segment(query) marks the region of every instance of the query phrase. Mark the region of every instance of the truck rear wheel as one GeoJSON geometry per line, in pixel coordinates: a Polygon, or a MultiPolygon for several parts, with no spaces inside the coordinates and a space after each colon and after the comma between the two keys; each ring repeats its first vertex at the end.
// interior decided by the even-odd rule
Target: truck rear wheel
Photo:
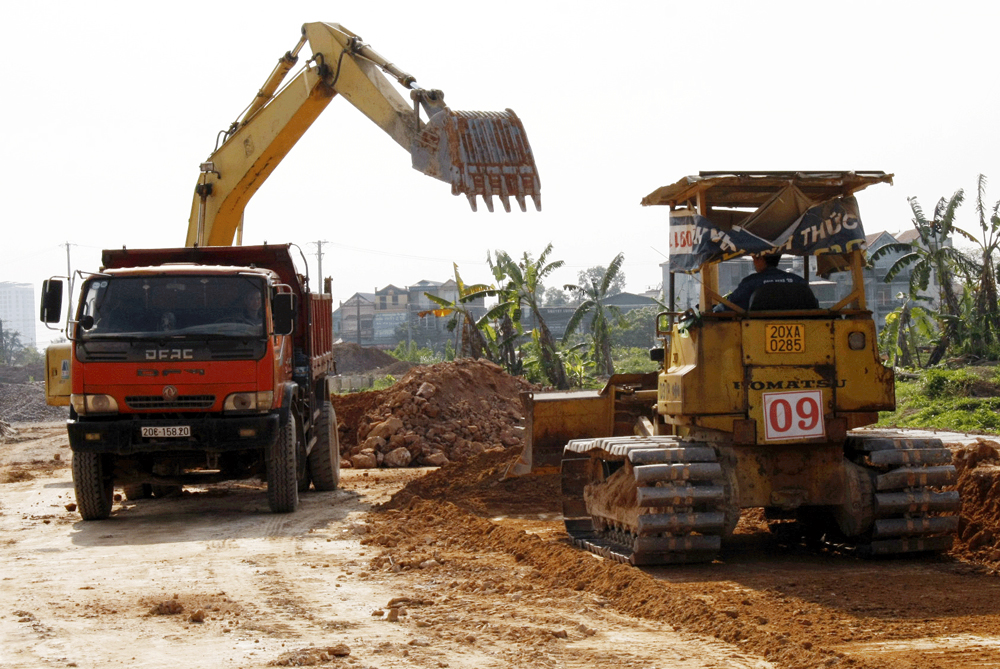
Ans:
{"type": "Polygon", "coordinates": [[[308,460],[310,475],[314,486],[317,491],[331,491],[336,489],[339,483],[340,463],[339,442],[335,412],[331,402],[327,401],[322,404],[315,426],[317,440],[313,450],[309,453],[308,460]]]}
{"type": "Polygon", "coordinates": [[[110,455],[86,452],[74,452],[72,462],[72,474],[74,482],[75,494],[79,511],[83,520],[96,520],[107,519],[112,509],[114,492],[113,471],[113,463],[110,455]]]}
{"type": "Polygon", "coordinates": [[[267,448],[267,494],[269,506],[273,513],[287,513],[295,511],[298,505],[297,439],[295,420],[290,415],[285,424],[279,427],[278,436],[274,443],[267,448]]]}

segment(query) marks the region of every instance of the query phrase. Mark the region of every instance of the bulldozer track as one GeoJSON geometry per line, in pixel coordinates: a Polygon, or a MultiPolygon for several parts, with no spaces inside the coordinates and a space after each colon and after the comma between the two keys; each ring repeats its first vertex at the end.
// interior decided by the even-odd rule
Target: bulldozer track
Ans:
{"type": "Polygon", "coordinates": [[[566,529],[576,545],[599,555],[624,563],[643,565],[712,561],[720,551],[722,536],[729,524],[725,510],[731,502],[732,490],[725,485],[726,477],[715,450],[706,444],[682,442],[672,437],[641,437],[635,436],[572,440],[565,446],[562,468],[563,515],[566,529]],[[618,498],[588,504],[587,497],[603,486],[608,491],[618,486],[618,498]]]}
{"type": "Polygon", "coordinates": [[[950,452],[939,439],[911,439],[894,436],[850,436],[845,445],[845,453],[850,460],[864,468],[871,478],[872,486],[874,523],[870,531],[854,542],[859,555],[875,556],[944,551],[950,549],[959,524],[960,496],[958,490],[943,490],[957,482],[957,473],[950,452]]]}
{"type": "MultiPolygon", "coordinates": [[[[715,448],[705,443],[679,441],[675,438],[631,436],[572,440],[565,446],[562,463],[562,500],[565,529],[576,545],[591,552],[622,563],[648,565],[713,561],[722,548],[722,540],[734,526],[734,494],[715,448]]],[[[856,490],[846,512],[869,520],[853,537],[838,529],[834,519],[819,522],[831,529],[820,536],[823,544],[867,557],[940,552],[950,549],[958,527],[961,502],[958,491],[948,488],[957,482],[957,471],[951,463],[951,452],[937,439],[910,439],[897,436],[850,435],[844,445],[849,477],[855,477],[856,490]]],[[[810,517],[807,526],[821,519],[810,517]]]]}

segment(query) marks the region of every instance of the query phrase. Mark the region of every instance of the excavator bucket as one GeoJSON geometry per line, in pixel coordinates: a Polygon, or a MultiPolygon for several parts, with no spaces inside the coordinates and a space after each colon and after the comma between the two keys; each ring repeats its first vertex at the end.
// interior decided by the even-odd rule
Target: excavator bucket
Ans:
{"type": "Polygon", "coordinates": [[[511,109],[501,112],[453,111],[446,107],[431,117],[411,145],[412,162],[414,169],[451,184],[453,195],[466,194],[473,211],[477,210],[476,195],[482,196],[490,212],[494,211],[493,196],[499,196],[506,212],[511,212],[510,197],[515,197],[522,211],[526,211],[526,198],[530,197],[537,210],[541,211],[540,179],[522,122],[511,109]]]}

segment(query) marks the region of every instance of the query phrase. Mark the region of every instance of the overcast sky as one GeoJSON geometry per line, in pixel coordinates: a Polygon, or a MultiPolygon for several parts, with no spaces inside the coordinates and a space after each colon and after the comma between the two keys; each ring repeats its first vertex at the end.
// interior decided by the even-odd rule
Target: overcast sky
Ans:
{"type": "MultiPolygon", "coordinates": [[[[359,291],[451,278],[454,260],[468,283],[490,279],[484,260],[489,249],[537,255],[549,242],[567,266],[549,285],[575,282],[577,272],[624,254],[628,289],[636,293],[659,284],[667,247],[665,207],[641,208],[641,196],[698,170],[882,170],[896,174],[894,187],[876,186],[858,196],[866,232],[909,228],[908,196],[916,196],[929,214],[938,198],[963,187],[970,196],[958,223],[975,232],[974,191],[978,173],[992,177],[987,200],[1000,200],[1000,144],[996,38],[1000,17],[999,3],[702,1],[606,2],[300,2],[38,2],[6,5],[0,31],[4,83],[3,241],[0,245],[0,280],[39,284],[50,275],[65,274],[68,242],[74,270],[97,270],[101,248],[183,246],[198,166],[214,149],[215,136],[244,110],[281,54],[294,47],[305,21],[340,22],[428,88],[442,88],[452,109],[517,111],[526,128],[541,175],[543,212],[471,212],[464,197],[452,197],[448,185],[411,170],[409,156],[347,102],[336,98],[253,199],[245,214],[244,243],[297,243],[315,267],[315,241],[326,240],[323,273],[332,277],[335,303],[359,291]]],[[[39,329],[40,346],[58,334],[39,329]]]]}

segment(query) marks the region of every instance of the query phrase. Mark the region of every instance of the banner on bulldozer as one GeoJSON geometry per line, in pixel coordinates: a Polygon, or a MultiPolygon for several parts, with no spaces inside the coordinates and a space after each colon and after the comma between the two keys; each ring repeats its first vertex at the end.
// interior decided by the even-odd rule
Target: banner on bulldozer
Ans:
{"type": "MultiPolygon", "coordinates": [[[[770,240],[755,233],[755,220],[745,227],[734,225],[727,228],[715,225],[707,218],[691,210],[677,210],[670,213],[669,248],[669,266],[671,272],[695,272],[707,263],[718,262],[745,255],[772,254],[776,253],[800,256],[839,254],[866,248],[865,235],[859,214],[856,197],[848,196],[833,199],[808,208],[770,240]]],[[[774,220],[769,220],[770,230],[774,230],[774,220]]]]}

